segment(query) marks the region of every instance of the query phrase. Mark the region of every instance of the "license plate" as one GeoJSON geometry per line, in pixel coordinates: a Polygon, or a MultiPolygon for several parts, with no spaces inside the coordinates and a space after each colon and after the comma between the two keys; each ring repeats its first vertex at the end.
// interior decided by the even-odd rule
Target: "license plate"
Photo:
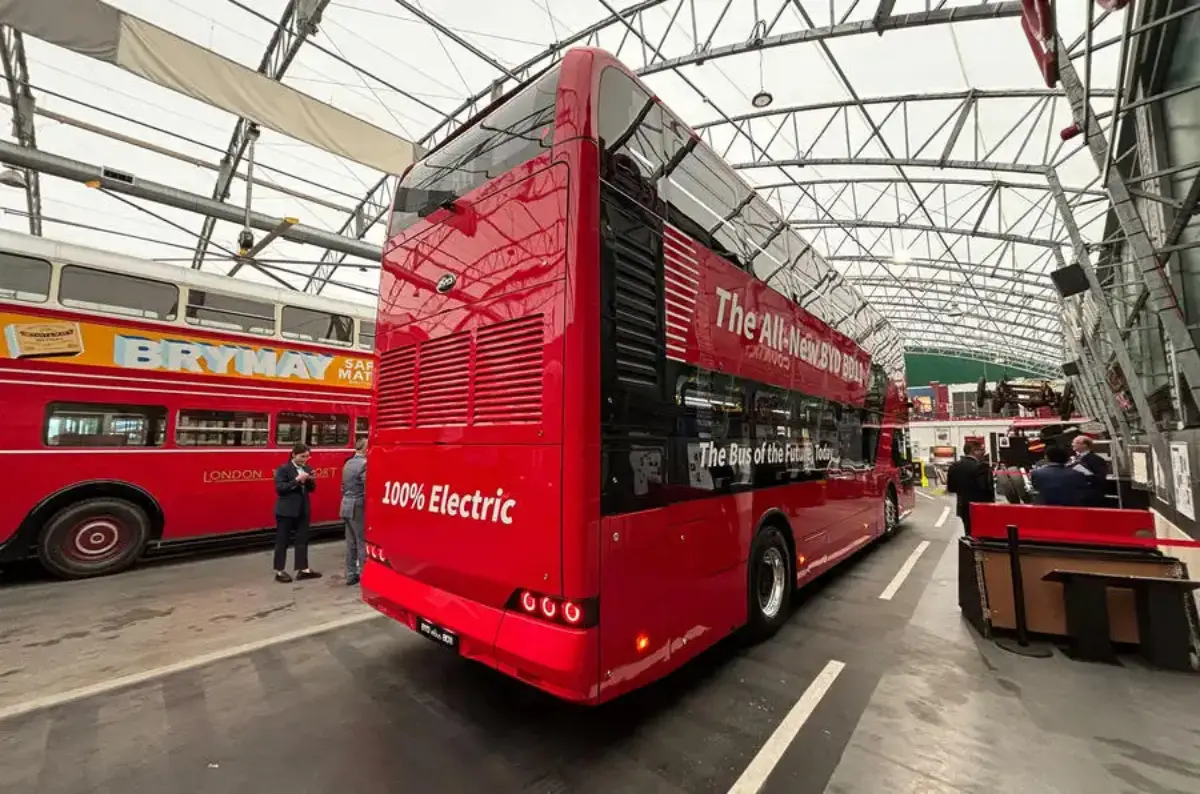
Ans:
{"type": "Polygon", "coordinates": [[[457,650],[459,642],[458,635],[453,632],[436,625],[422,618],[417,618],[417,631],[424,636],[437,643],[454,650],[457,650]]]}

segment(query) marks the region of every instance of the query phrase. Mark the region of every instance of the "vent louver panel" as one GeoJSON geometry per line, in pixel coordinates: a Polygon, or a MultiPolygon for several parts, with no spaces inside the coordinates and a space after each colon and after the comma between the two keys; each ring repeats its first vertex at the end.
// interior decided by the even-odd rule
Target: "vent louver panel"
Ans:
{"type": "Polygon", "coordinates": [[[416,358],[416,347],[411,345],[387,351],[380,356],[377,384],[376,426],[381,429],[401,428],[410,426],[413,417],[414,393],[414,374],[416,358]]]}
{"type": "Polygon", "coordinates": [[[628,215],[622,209],[608,205],[608,224],[605,242],[613,257],[613,297],[615,357],[615,370],[618,380],[627,385],[656,389],[660,382],[659,366],[661,339],[658,256],[661,239],[655,231],[643,222],[628,215]]]}
{"type": "Polygon", "coordinates": [[[419,351],[418,364],[416,426],[423,427],[467,424],[469,391],[471,338],[469,332],[461,332],[422,343],[419,351]]]}
{"type": "Polygon", "coordinates": [[[539,423],[542,417],[543,367],[543,317],[539,314],[483,328],[477,331],[473,378],[472,424],[539,423]]]}
{"type": "Polygon", "coordinates": [[[473,425],[536,424],[542,422],[544,363],[544,315],[536,314],[438,338],[386,352],[379,359],[377,426],[382,429],[422,428],[473,425]]]}

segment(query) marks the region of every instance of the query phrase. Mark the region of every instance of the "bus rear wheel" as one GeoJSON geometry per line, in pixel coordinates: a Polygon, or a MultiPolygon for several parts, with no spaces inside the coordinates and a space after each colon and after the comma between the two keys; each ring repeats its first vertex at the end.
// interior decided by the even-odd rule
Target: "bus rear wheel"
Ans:
{"type": "Polygon", "coordinates": [[[783,533],[778,527],[768,525],[761,528],[753,541],[748,562],[748,616],[747,633],[752,641],[759,641],[774,635],[786,620],[794,587],[794,578],[789,547],[783,533]]]}
{"type": "Polygon", "coordinates": [[[60,579],[79,579],[113,574],[125,570],[136,562],[144,550],[150,535],[150,522],[144,511],[130,502],[113,498],[97,498],[86,500],[62,509],[47,522],[41,536],[38,551],[39,560],[45,569],[60,579]]]}
{"type": "Polygon", "coordinates": [[[885,496],[884,515],[885,522],[884,531],[884,537],[891,537],[895,535],[898,530],[900,521],[899,513],[898,500],[895,490],[889,486],[885,496]]]}

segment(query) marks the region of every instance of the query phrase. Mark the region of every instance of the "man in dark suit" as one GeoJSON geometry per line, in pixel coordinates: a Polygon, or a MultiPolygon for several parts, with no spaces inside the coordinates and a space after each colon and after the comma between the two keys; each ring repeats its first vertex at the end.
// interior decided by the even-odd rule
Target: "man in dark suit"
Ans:
{"type": "Polygon", "coordinates": [[[322,575],[308,567],[308,535],[311,516],[311,504],[310,495],[316,486],[314,473],[307,463],[311,452],[305,444],[299,443],[293,446],[289,461],[278,467],[273,475],[277,498],[275,507],[276,533],[274,556],[275,581],[285,584],[294,580],[285,570],[289,538],[293,541],[296,578],[301,580],[318,578],[322,575]]]}
{"type": "Polygon", "coordinates": [[[1108,462],[1093,450],[1092,439],[1084,435],[1078,435],[1072,441],[1074,456],[1067,465],[1085,475],[1088,485],[1083,504],[1087,506],[1107,506],[1106,490],[1106,482],[1109,472],[1108,462]]]}
{"type": "Polygon", "coordinates": [[[970,441],[964,445],[964,456],[950,466],[947,472],[947,492],[957,495],[957,514],[962,522],[965,534],[970,537],[970,504],[976,502],[991,503],[995,501],[994,483],[991,470],[984,460],[986,454],[984,446],[978,442],[970,441]]]}
{"type": "Polygon", "coordinates": [[[1036,492],[1035,503],[1040,505],[1057,506],[1084,506],[1088,504],[1090,486],[1087,476],[1076,468],[1067,465],[1071,457],[1066,449],[1057,445],[1050,445],[1046,451],[1047,463],[1033,470],[1031,479],[1036,492]]]}

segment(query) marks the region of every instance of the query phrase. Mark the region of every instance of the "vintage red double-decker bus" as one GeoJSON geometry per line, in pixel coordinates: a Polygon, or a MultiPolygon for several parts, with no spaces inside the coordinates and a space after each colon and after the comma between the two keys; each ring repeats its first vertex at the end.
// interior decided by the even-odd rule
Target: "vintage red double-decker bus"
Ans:
{"type": "Polygon", "coordinates": [[[373,370],[374,308],[318,298],[180,267],[7,232],[0,232],[0,396],[0,460],[15,478],[0,502],[0,564],[36,555],[50,572],[65,579],[95,576],[125,569],[148,551],[248,541],[273,531],[273,474],[296,441],[310,444],[318,480],[313,503],[313,525],[337,526],[340,491],[336,477],[357,436],[367,435],[373,370]]]}
{"type": "Polygon", "coordinates": [[[599,50],[575,49],[554,67],[500,101],[405,173],[396,192],[380,292],[377,378],[369,459],[368,561],[362,582],[367,603],[439,643],[568,700],[603,702],[662,676],[737,629],[768,636],[785,621],[792,591],[895,527],[915,500],[908,467],[907,406],[898,336],[763,199],[613,57],[599,50]]]}

